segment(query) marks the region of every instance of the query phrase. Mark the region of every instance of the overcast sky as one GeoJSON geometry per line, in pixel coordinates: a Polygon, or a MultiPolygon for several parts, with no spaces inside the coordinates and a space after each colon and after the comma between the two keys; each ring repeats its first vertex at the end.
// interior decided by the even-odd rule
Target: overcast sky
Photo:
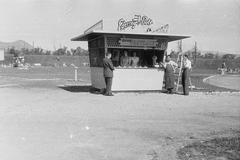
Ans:
{"type": "MultiPolygon", "coordinates": [[[[117,19],[132,13],[141,13],[156,21],[170,24],[169,33],[176,34],[191,35],[191,38],[183,40],[183,50],[187,50],[193,47],[196,41],[199,49],[207,51],[218,51],[236,54],[240,54],[240,0],[0,0],[0,41],[5,42],[9,42],[19,40],[24,40],[32,45],[34,40],[34,46],[42,47],[43,49],[54,50],[54,46],[57,48],[65,46],[69,48],[75,48],[78,46],[87,49],[87,42],[74,42],[70,39],[82,34],[88,28],[100,20],[105,19],[117,19]]],[[[169,45],[168,50],[177,50],[177,43],[172,41],[169,45]]]]}

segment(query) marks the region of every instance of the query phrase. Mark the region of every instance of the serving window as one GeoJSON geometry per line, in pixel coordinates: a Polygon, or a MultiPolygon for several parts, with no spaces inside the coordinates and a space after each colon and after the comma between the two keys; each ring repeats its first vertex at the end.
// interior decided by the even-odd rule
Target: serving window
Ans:
{"type": "MultiPolygon", "coordinates": [[[[140,58],[139,59],[138,64],[137,62],[137,67],[154,67],[153,58],[153,56],[156,56],[157,58],[156,62],[159,64],[159,62],[163,62],[164,52],[163,50],[153,50],[135,49],[114,49],[110,48],[109,47],[108,52],[112,53],[112,58],[111,58],[115,67],[129,67],[127,66],[122,66],[121,63],[121,57],[124,57],[124,50],[126,53],[126,50],[128,54],[127,54],[130,59],[133,57],[133,52],[136,52],[136,57],[140,58]]],[[[130,67],[132,62],[133,64],[133,61],[131,61],[130,65],[130,67]]]]}
{"type": "Polygon", "coordinates": [[[112,53],[112,57],[113,65],[116,67],[130,67],[134,66],[135,68],[138,67],[153,67],[157,64],[158,64],[163,61],[164,53],[165,50],[167,49],[168,39],[151,38],[137,37],[127,37],[127,38],[122,35],[120,36],[107,35],[99,37],[98,37],[89,41],[89,50],[90,66],[97,67],[102,67],[102,61],[107,51],[111,53],[112,53]],[[123,64],[125,63],[120,63],[124,60],[126,64],[127,60],[124,56],[124,52],[126,52],[130,62],[126,65],[123,64]],[[133,58],[133,53],[135,52],[137,56],[133,58]],[[155,63],[153,59],[154,56],[156,58],[155,63]]]}

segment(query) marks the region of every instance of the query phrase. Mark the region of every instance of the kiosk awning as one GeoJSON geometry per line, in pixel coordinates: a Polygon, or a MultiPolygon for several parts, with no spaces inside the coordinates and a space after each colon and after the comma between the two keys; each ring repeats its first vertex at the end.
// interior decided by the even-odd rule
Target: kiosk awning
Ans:
{"type": "Polygon", "coordinates": [[[96,38],[100,36],[107,35],[123,35],[137,37],[137,36],[146,37],[158,37],[165,38],[169,39],[169,42],[183,39],[191,37],[192,36],[186,35],[178,35],[174,34],[156,33],[139,33],[121,32],[111,32],[99,30],[93,30],[91,31],[86,33],[71,39],[71,41],[87,41],[96,38]]]}

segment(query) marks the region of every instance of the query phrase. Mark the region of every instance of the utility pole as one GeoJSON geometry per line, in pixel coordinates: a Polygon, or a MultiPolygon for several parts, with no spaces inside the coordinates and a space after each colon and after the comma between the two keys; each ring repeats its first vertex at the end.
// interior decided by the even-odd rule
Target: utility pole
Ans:
{"type": "Polygon", "coordinates": [[[197,42],[195,42],[195,53],[194,62],[194,66],[196,66],[197,53],[197,42]]]}
{"type": "Polygon", "coordinates": [[[178,48],[179,52],[182,52],[182,41],[181,39],[178,43],[178,48]]]}

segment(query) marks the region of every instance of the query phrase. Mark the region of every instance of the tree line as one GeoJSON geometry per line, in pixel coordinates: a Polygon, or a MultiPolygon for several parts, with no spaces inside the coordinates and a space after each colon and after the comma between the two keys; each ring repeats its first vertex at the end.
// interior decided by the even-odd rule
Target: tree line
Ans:
{"type": "Polygon", "coordinates": [[[6,49],[5,52],[7,54],[15,54],[32,55],[51,55],[64,56],[62,55],[69,56],[88,56],[89,54],[88,50],[86,50],[80,47],[78,47],[75,49],[71,48],[69,51],[68,48],[64,46],[63,48],[59,48],[54,50],[56,51],[44,50],[42,48],[38,47],[31,49],[25,48],[19,49],[21,50],[16,50],[14,47],[10,49],[11,48],[6,49]]]}
{"type": "MultiPolygon", "coordinates": [[[[55,51],[45,50],[39,47],[33,48],[34,49],[23,48],[19,50],[15,50],[14,47],[10,49],[9,48],[5,50],[5,53],[8,54],[20,54],[20,53],[24,55],[46,55],[69,56],[87,56],[89,55],[89,51],[84,49],[80,47],[78,47],[75,49],[71,48],[69,51],[68,48],[64,46],[65,47],[61,48],[55,49],[55,51]]],[[[209,52],[204,54],[201,54],[201,52],[189,51],[191,50],[184,52],[186,55],[187,53],[190,58],[196,59],[200,58],[201,59],[235,59],[236,57],[236,55],[232,54],[228,54],[228,53],[221,56],[219,53],[213,53],[209,52]]],[[[171,50],[170,54],[172,58],[177,58],[179,53],[179,52],[172,50],[171,50]]]]}
{"type": "MultiPolygon", "coordinates": [[[[191,58],[196,59],[198,58],[203,59],[235,59],[236,57],[236,55],[227,53],[228,54],[223,54],[222,56],[218,53],[214,53],[208,52],[204,54],[201,54],[201,52],[189,51],[183,52],[186,54],[191,58]]],[[[180,52],[177,52],[173,50],[171,50],[170,54],[172,58],[177,58],[179,53],[180,52]]]]}

